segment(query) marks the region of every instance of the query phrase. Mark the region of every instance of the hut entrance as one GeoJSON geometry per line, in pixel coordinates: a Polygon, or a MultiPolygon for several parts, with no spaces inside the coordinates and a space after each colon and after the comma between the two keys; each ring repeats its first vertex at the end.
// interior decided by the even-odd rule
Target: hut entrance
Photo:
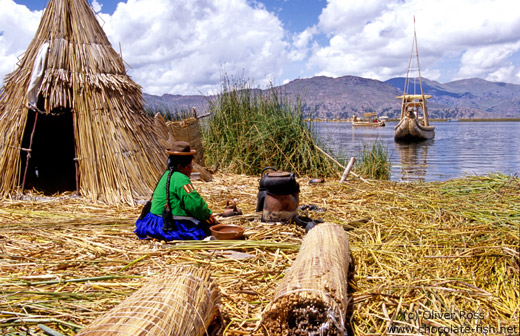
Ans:
{"type": "Polygon", "coordinates": [[[29,159],[26,151],[22,149],[21,158],[20,182],[23,183],[25,174],[25,182],[24,189],[35,189],[48,195],[60,192],[77,190],[76,181],[76,165],[74,160],[75,156],[73,121],[73,113],[69,110],[53,110],[51,114],[45,114],[29,111],[22,144],[22,148],[27,149],[32,146],[29,159]],[[34,132],[31,145],[31,135],[34,132]]]}

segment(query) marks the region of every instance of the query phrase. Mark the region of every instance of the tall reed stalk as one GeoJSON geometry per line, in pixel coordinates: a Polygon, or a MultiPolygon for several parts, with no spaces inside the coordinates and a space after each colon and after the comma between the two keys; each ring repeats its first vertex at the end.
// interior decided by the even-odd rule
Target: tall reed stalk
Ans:
{"type": "Polygon", "coordinates": [[[356,169],[358,173],[368,178],[382,180],[390,180],[390,162],[388,159],[388,151],[382,142],[376,141],[370,146],[367,144],[363,144],[363,150],[360,155],[361,157],[357,164],[356,169]]]}
{"type": "Polygon", "coordinates": [[[171,108],[166,105],[154,105],[144,106],[144,110],[147,115],[153,118],[157,113],[160,113],[165,121],[181,121],[194,116],[191,110],[184,108],[171,108]]]}
{"type": "Polygon", "coordinates": [[[254,175],[259,173],[265,167],[271,166],[281,170],[290,171],[299,175],[318,176],[338,176],[337,167],[314,147],[316,142],[308,122],[303,118],[301,102],[288,100],[279,90],[272,87],[264,92],[257,89],[251,89],[248,83],[242,82],[237,84],[231,83],[227,78],[223,80],[222,91],[210,104],[211,117],[203,132],[207,164],[212,165],[217,165],[222,169],[236,173],[254,175]]]}

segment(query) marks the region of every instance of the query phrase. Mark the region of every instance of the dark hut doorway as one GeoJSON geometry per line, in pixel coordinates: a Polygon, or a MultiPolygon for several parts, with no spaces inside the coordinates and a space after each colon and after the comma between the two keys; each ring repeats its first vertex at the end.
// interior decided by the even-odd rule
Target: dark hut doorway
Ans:
{"type": "Polygon", "coordinates": [[[25,190],[32,189],[42,192],[47,195],[69,191],[76,191],[76,165],[74,160],[75,156],[73,121],[73,113],[69,110],[56,110],[49,114],[45,114],[29,110],[22,144],[22,148],[26,149],[31,146],[30,157],[28,158],[26,151],[22,150],[21,155],[21,163],[20,180],[23,184],[25,174],[25,184],[23,187],[25,190]],[[34,128],[34,132],[31,144],[31,135],[34,128]]]}

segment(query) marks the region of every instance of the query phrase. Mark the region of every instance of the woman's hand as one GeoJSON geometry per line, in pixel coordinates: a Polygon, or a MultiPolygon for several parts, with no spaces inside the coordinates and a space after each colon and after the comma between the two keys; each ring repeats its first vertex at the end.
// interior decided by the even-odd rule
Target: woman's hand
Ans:
{"type": "Polygon", "coordinates": [[[207,219],[206,218],[206,223],[210,226],[216,225],[219,224],[215,217],[213,215],[209,215],[211,216],[207,219]]]}

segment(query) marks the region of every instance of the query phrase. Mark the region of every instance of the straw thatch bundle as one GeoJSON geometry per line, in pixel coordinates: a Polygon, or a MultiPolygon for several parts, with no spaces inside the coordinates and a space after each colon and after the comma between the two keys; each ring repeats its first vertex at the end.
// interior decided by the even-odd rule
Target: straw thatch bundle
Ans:
{"type": "Polygon", "coordinates": [[[189,336],[212,335],[220,329],[222,325],[219,308],[219,293],[217,285],[211,280],[209,272],[203,269],[190,266],[188,267],[176,267],[153,279],[106,314],[96,320],[77,335],[84,336],[107,336],[114,335],[153,336],[162,335],[189,336]]]}
{"type": "MultiPolygon", "coordinates": [[[[197,151],[193,161],[193,167],[194,173],[198,173],[199,177],[204,181],[212,181],[212,175],[204,166],[204,154],[202,144],[202,140],[199,123],[196,117],[191,118],[187,118],[181,121],[173,122],[166,122],[161,114],[157,113],[154,117],[154,121],[155,127],[158,132],[159,142],[165,147],[171,142],[175,140],[180,141],[185,141],[189,143],[191,147],[197,151]]],[[[196,179],[196,174],[192,174],[192,179],[196,179]]]]}
{"type": "Polygon", "coordinates": [[[275,297],[262,313],[261,324],[270,335],[344,335],[345,329],[345,321],[348,303],[348,273],[351,262],[348,237],[340,226],[329,223],[323,223],[310,230],[303,243],[296,259],[275,291],[275,297]]]}
{"type": "Polygon", "coordinates": [[[197,118],[195,113],[195,117],[189,117],[180,121],[168,121],[166,124],[168,128],[168,131],[172,134],[175,139],[188,142],[197,152],[194,158],[198,164],[205,167],[204,152],[202,141],[202,137],[199,120],[197,118]]]}
{"type": "Polygon", "coordinates": [[[205,168],[204,150],[202,142],[202,135],[199,121],[194,110],[195,117],[189,117],[180,121],[170,121],[166,123],[167,128],[169,133],[177,140],[185,141],[190,143],[191,147],[197,151],[194,158],[194,171],[199,172],[202,180],[209,181],[212,179],[211,173],[205,168]]]}
{"type": "Polygon", "coordinates": [[[148,197],[165,165],[166,157],[157,139],[157,133],[153,126],[153,120],[144,113],[141,88],[127,76],[123,61],[112,47],[86,0],[49,0],[34,38],[20,61],[17,69],[5,77],[5,82],[0,95],[0,198],[11,194],[20,187],[28,189],[33,187],[50,193],[76,190],[88,198],[114,203],[123,202],[132,203],[135,198],[148,197]],[[40,71],[42,76],[36,81],[32,80],[40,71]]]}

